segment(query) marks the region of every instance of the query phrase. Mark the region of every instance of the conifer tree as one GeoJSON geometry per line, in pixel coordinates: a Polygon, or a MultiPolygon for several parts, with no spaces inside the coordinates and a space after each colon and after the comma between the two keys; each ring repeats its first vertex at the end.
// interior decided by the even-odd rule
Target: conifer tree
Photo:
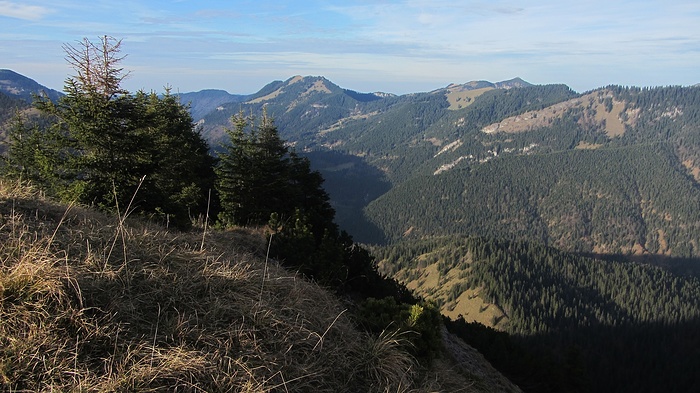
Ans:
{"type": "Polygon", "coordinates": [[[207,194],[214,184],[213,159],[208,153],[208,146],[197,130],[187,109],[168,90],[162,98],[154,93],[137,92],[133,95],[119,85],[128,74],[118,65],[125,57],[120,55],[121,41],[105,36],[96,44],[84,38],[77,46],[65,45],[66,59],[76,73],[67,79],[64,88],[65,95],[55,103],[46,97],[36,97],[34,104],[50,121],[49,125],[40,129],[28,127],[21,123],[16,124],[10,155],[14,157],[13,167],[43,186],[51,194],[61,198],[104,208],[128,205],[138,190],[133,209],[141,213],[162,216],[179,228],[187,228],[191,223],[190,216],[205,212],[207,194]]]}
{"type": "Polygon", "coordinates": [[[38,183],[53,166],[48,159],[52,155],[47,153],[46,148],[48,144],[42,143],[42,137],[38,125],[31,122],[21,113],[18,110],[10,122],[10,128],[8,131],[8,138],[11,148],[4,160],[6,165],[2,169],[8,176],[38,183]]]}
{"type": "Polygon", "coordinates": [[[140,128],[143,110],[137,106],[134,97],[120,87],[120,83],[126,76],[118,65],[124,57],[119,55],[121,42],[105,36],[101,38],[99,44],[94,44],[85,38],[78,46],[65,45],[66,59],[75,71],[75,75],[67,79],[64,88],[65,95],[57,103],[38,96],[34,104],[42,113],[54,119],[49,131],[55,136],[50,142],[54,144],[54,152],[58,155],[53,173],[46,173],[49,183],[58,184],[57,194],[63,198],[104,207],[114,206],[116,193],[116,203],[126,204],[145,172],[146,167],[145,150],[147,145],[144,134],[140,128]]]}
{"type": "Polygon", "coordinates": [[[325,229],[338,230],[333,222],[334,211],[330,205],[328,196],[322,187],[323,179],[319,173],[311,170],[308,159],[299,156],[285,145],[271,119],[264,114],[260,123],[256,124],[253,117],[240,113],[232,118],[234,128],[227,131],[230,141],[219,154],[219,164],[217,168],[218,179],[217,184],[222,210],[219,218],[226,225],[257,225],[266,224],[274,213],[280,223],[291,220],[300,213],[309,221],[317,240],[321,238],[325,229]]]}

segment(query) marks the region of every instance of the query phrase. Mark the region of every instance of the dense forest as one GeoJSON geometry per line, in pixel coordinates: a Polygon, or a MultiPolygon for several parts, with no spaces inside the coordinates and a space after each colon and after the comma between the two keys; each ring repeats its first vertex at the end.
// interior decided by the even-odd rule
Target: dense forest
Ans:
{"type": "Polygon", "coordinates": [[[606,135],[604,125],[585,123],[586,109],[574,107],[550,121],[549,125],[522,132],[488,134],[474,128],[460,139],[457,149],[435,156],[411,177],[368,205],[367,216],[384,231],[388,239],[397,240],[404,236],[421,237],[430,234],[468,234],[513,239],[528,239],[574,251],[606,253],[650,253],[685,257],[698,255],[698,187],[693,175],[699,146],[696,142],[697,108],[695,104],[699,88],[667,88],[640,90],[618,88],[610,90],[635,113],[635,126],[627,125],[624,134],[613,137],[606,135]],[[663,101],[666,96],[675,97],[671,106],[663,101]]]}
{"type": "Polygon", "coordinates": [[[416,177],[398,186],[372,203],[367,210],[369,216],[394,240],[404,236],[419,237],[436,234],[471,234],[498,238],[529,239],[575,251],[625,254],[640,251],[686,257],[698,255],[700,207],[700,191],[680,168],[670,148],[665,143],[628,147],[587,150],[569,150],[545,155],[519,156],[496,160],[446,175],[416,177]],[[416,198],[416,190],[425,190],[416,198]]]}
{"type": "MultiPolygon", "coordinates": [[[[435,265],[441,277],[437,285],[443,285],[443,278],[456,273],[464,279],[443,290],[449,294],[438,303],[450,302],[469,289],[480,289],[483,297],[503,310],[509,322],[501,326],[510,336],[469,323],[460,318],[447,324],[450,328],[462,333],[464,337],[527,391],[662,391],[691,391],[699,388],[693,371],[700,365],[700,357],[695,349],[700,343],[700,280],[694,276],[673,274],[662,268],[630,262],[598,260],[531,243],[493,240],[479,237],[446,237],[399,243],[393,246],[375,250],[383,271],[406,282],[416,279],[427,266],[435,265]],[[547,382],[532,380],[532,374],[547,374],[547,382]],[[561,365],[546,372],[551,363],[561,365]]],[[[421,287],[417,292],[429,297],[437,288],[421,287]]]]}

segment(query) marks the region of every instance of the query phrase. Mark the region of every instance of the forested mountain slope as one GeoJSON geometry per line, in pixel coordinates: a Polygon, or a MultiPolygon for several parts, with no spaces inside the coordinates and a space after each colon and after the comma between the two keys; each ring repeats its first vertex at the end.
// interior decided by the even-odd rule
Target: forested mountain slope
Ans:
{"type": "Polygon", "coordinates": [[[269,84],[244,102],[224,104],[201,119],[204,134],[216,149],[231,116],[239,112],[261,116],[263,109],[274,119],[282,135],[301,153],[324,157],[311,164],[325,176],[334,205],[340,213],[339,222],[343,228],[351,228],[353,235],[364,241],[375,241],[384,237],[381,231],[373,230],[374,224],[367,225],[361,210],[368,203],[387,190],[386,184],[398,184],[425,170],[428,162],[469,124],[483,125],[521,111],[534,110],[574,97],[575,93],[563,85],[533,86],[518,78],[508,81],[493,83],[483,81],[451,86],[430,92],[410,94],[401,96],[379,93],[359,93],[339,87],[322,77],[298,77],[269,84]],[[334,187],[346,181],[348,170],[363,180],[354,184],[353,198],[343,191],[347,186],[334,187]],[[371,229],[363,232],[363,226],[371,229]]]}
{"type": "Polygon", "coordinates": [[[421,237],[432,234],[469,234],[535,240],[570,250],[604,253],[646,253],[696,257],[699,253],[698,221],[700,195],[697,183],[700,128],[700,88],[666,88],[652,89],[608,88],[591,94],[573,104],[568,101],[536,111],[521,112],[520,117],[508,117],[485,124],[473,123],[460,131],[460,137],[446,141],[430,160],[426,160],[416,175],[396,186],[368,206],[367,215],[393,240],[408,236],[421,237]]]}
{"type": "Polygon", "coordinates": [[[49,99],[53,100],[57,99],[63,94],[55,90],[45,87],[34,80],[11,70],[5,69],[0,69],[0,92],[21,99],[27,103],[31,103],[34,95],[41,94],[45,94],[49,99]]]}
{"type": "Polygon", "coordinates": [[[215,145],[230,115],[237,112],[260,114],[264,108],[297,151],[318,158],[311,163],[324,174],[334,207],[339,211],[339,223],[361,241],[375,243],[394,241],[406,236],[421,237],[437,234],[471,234],[534,240],[569,250],[602,253],[625,253],[698,256],[698,180],[700,176],[700,89],[693,87],[640,88],[609,86],[579,95],[563,85],[533,86],[519,79],[494,84],[482,81],[450,86],[430,92],[403,95],[363,94],[340,88],[322,77],[296,77],[270,84],[244,102],[224,104],[203,118],[204,133],[215,145]]]}
{"type": "Polygon", "coordinates": [[[635,263],[597,260],[530,243],[501,241],[477,237],[445,237],[414,241],[404,241],[375,251],[383,271],[441,305],[442,311],[456,321],[450,327],[471,339],[476,347],[527,391],[595,391],[599,392],[692,391],[699,387],[695,371],[700,365],[700,356],[696,350],[700,342],[700,285],[698,277],[671,273],[664,269],[635,263]],[[477,321],[510,333],[511,347],[496,333],[487,334],[471,321],[477,321]],[[533,376],[543,372],[551,373],[544,378],[533,376]]]}
{"type": "Polygon", "coordinates": [[[439,174],[416,177],[397,186],[368,206],[368,215],[393,239],[404,237],[422,237],[439,234],[471,234],[499,238],[528,239],[574,251],[612,254],[647,253],[681,256],[698,256],[700,236],[700,190],[680,166],[669,144],[655,144],[582,150],[566,150],[547,154],[509,157],[439,174]]]}
{"type": "Polygon", "coordinates": [[[362,104],[382,99],[382,95],[359,93],[341,88],[322,77],[308,77],[296,76],[284,81],[275,81],[262,88],[259,92],[247,97],[244,102],[231,102],[222,104],[202,118],[203,134],[216,146],[223,136],[223,129],[229,126],[229,119],[239,112],[260,116],[264,108],[268,115],[272,117],[283,132],[285,139],[296,142],[310,142],[309,137],[345,118],[357,116],[362,104]]]}

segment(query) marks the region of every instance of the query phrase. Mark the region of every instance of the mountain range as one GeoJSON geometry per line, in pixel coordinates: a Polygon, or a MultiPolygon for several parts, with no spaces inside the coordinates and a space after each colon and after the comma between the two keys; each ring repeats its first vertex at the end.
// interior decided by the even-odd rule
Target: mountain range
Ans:
{"type": "Polygon", "coordinates": [[[641,88],[610,86],[580,94],[563,85],[534,86],[518,78],[498,83],[480,81],[450,85],[433,91],[399,96],[379,93],[360,93],[341,88],[322,77],[297,77],[271,83],[247,99],[218,105],[199,120],[207,140],[216,148],[231,115],[238,112],[261,114],[264,108],[275,121],[281,133],[298,151],[309,155],[316,168],[324,174],[342,225],[362,241],[376,243],[441,234],[483,234],[516,239],[533,240],[571,251],[606,254],[691,257],[700,254],[699,232],[680,228],[696,228],[700,203],[697,182],[700,177],[700,146],[697,142],[697,101],[700,91],[697,87],[641,88]]]}
{"type": "MultiPolygon", "coordinates": [[[[263,110],[274,119],[282,137],[300,153],[310,156],[314,168],[321,171],[338,214],[338,222],[360,241],[379,244],[434,235],[475,234],[535,241],[576,252],[649,256],[693,257],[700,255],[700,194],[697,190],[700,177],[700,146],[697,136],[699,88],[695,87],[642,88],[610,86],[580,94],[563,85],[532,85],[519,78],[501,82],[474,81],[414,94],[362,93],[340,87],[321,76],[295,76],[283,81],[273,81],[253,95],[235,95],[218,89],[179,94],[214,151],[220,147],[232,115],[241,112],[262,116],[263,110]]],[[[21,99],[44,90],[53,98],[60,94],[9,70],[0,71],[0,85],[5,93],[21,99]]]]}
{"type": "MultiPolygon", "coordinates": [[[[698,387],[692,372],[700,365],[700,356],[690,350],[700,344],[700,279],[700,86],[647,88],[607,86],[579,94],[565,85],[532,85],[519,78],[501,82],[474,81],[411,94],[363,93],[343,88],[320,76],[295,76],[283,81],[273,81],[253,95],[235,95],[218,89],[179,94],[214,152],[225,142],[231,116],[240,113],[273,117],[282,137],[322,173],[340,226],[371,248],[383,272],[405,284],[417,294],[435,302],[455,324],[449,328],[482,339],[479,349],[527,391],[640,391],[672,386],[684,392],[698,387]],[[492,331],[474,327],[473,321],[512,335],[512,343],[492,331]],[[544,377],[527,365],[532,363],[554,365],[544,377]],[[530,352],[518,352],[517,345],[524,345],[530,352]]],[[[47,90],[29,79],[7,70],[0,72],[0,106],[6,123],[10,113],[28,106],[22,94],[47,90]]]]}

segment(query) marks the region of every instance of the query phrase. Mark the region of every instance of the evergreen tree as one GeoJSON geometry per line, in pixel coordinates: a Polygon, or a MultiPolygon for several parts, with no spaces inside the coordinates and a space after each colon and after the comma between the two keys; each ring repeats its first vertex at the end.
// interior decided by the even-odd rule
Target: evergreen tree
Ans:
{"type": "Polygon", "coordinates": [[[36,97],[34,104],[50,122],[47,127],[31,127],[18,120],[15,125],[12,138],[10,172],[21,174],[38,183],[50,193],[64,199],[105,208],[125,207],[133,200],[132,210],[145,214],[158,214],[169,218],[178,228],[187,228],[191,222],[189,217],[205,211],[208,191],[213,187],[213,158],[209,156],[206,143],[198,132],[186,108],[168,91],[162,99],[154,93],[147,94],[143,92],[131,94],[119,86],[126,75],[118,65],[124,57],[119,55],[121,42],[105,35],[97,45],[85,39],[77,47],[65,45],[67,59],[77,74],[68,78],[64,87],[65,96],[54,103],[46,97],[36,97]]]}
{"type": "MultiPolygon", "coordinates": [[[[224,146],[225,151],[218,154],[219,162],[216,168],[217,178],[216,185],[220,200],[221,210],[218,219],[226,225],[244,224],[250,219],[255,201],[253,188],[256,181],[256,175],[253,170],[253,147],[251,141],[254,135],[246,135],[246,128],[249,124],[249,119],[240,114],[231,118],[235,128],[227,130],[229,138],[229,144],[224,146]]],[[[254,129],[248,131],[253,134],[254,129]]]]}
{"type": "Polygon", "coordinates": [[[226,225],[258,225],[267,224],[273,214],[280,225],[294,219],[300,214],[308,221],[317,241],[322,237],[326,229],[338,230],[333,222],[334,211],[330,205],[328,196],[322,187],[323,179],[319,173],[311,170],[308,159],[299,156],[285,145],[272,121],[266,115],[258,125],[253,118],[240,113],[232,118],[234,128],[227,131],[230,141],[219,155],[217,188],[219,193],[221,206],[220,220],[226,225]]]}
{"type": "Polygon", "coordinates": [[[102,37],[99,44],[94,44],[85,38],[77,47],[65,44],[66,58],[77,74],[67,79],[64,88],[66,95],[54,103],[46,97],[36,97],[34,104],[42,113],[54,121],[43,130],[42,141],[45,145],[49,165],[41,173],[41,183],[51,186],[51,192],[63,198],[104,207],[114,205],[116,196],[116,203],[126,203],[144,173],[144,151],[146,144],[139,129],[139,112],[135,99],[118,85],[126,75],[116,66],[124,58],[119,56],[121,42],[108,37],[102,37]]]}
{"type": "Polygon", "coordinates": [[[214,159],[208,152],[208,146],[195,125],[187,108],[181,104],[176,96],[171,95],[168,88],[162,98],[153,93],[147,94],[138,91],[136,99],[144,102],[138,105],[146,110],[142,118],[142,131],[147,142],[146,147],[147,175],[139,193],[140,207],[147,211],[157,213],[177,227],[187,227],[194,216],[206,212],[209,192],[214,186],[214,159]]]}

